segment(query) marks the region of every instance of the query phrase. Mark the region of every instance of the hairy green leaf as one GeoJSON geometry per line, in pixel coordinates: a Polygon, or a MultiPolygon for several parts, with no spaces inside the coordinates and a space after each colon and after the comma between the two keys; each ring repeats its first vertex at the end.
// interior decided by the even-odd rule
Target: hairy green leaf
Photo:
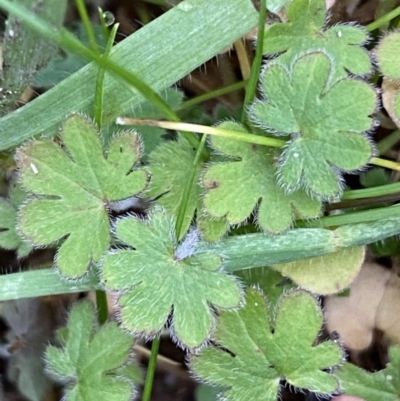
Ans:
{"type": "Polygon", "coordinates": [[[355,396],[362,398],[366,401],[398,401],[400,396],[400,348],[397,346],[392,346],[389,350],[389,355],[390,361],[384,370],[372,373],[366,371],[350,363],[346,363],[337,373],[340,379],[344,394],[355,396]]]}
{"type": "Polygon", "coordinates": [[[400,60],[399,56],[400,50],[400,31],[394,31],[382,38],[380,42],[375,51],[380,70],[383,75],[387,78],[394,80],[400,80],[400,60]]]}
{"type": "Polygon", "coordinates": [[[280,62],[272,62],[268,65],[262,78],[263,99],[254,103],[250,115],[254,122],[269,131],[273,131],[278,136],[291,134],[291,138],[279,160],[279,183],[290,192],[303,186],[314,195],[323,199],[331,199],[342,193],[341,171],[348,172],[358,170],[369,162],[373,152],[371,142],[362,133],[373,127],[371,115],[375,109],[377,100],[376,94],[372,87],[363,81],[347,78],[343,79],[328,90],[327,83],[333,67],[329,58],[323,52],[316,52],[298,58],[290,68],[280,62]]]}
{"type": "Polygon", "coordinates": [[[259,267],[255,268],[235,271],[235,275],[242,279],[245,284],[249,286],[254,286],[261,289],[267,298],[268,300],[268,306],[267,310],[269,315],[271,326],[274,326],[275,319],[276,315],[275,310],[279,300],[283,294],[294,287],[293,283],[282,275],[282,274],[270,267],[259,267]]]}
{"type": "Polygon", "coordinates": [[[365,256],[365,247],[354,247],[327,254],[323,256],[300,260],[288,263],[274,265],[273,268],[278,271],[284,276],[291,278],[297,284],[317,294],[326,295],[340,292],[350,285],[360,270],[365,256]]]}
{"type": "Polygon", "coordinates": [[[216,242],[221,239],[221,237],[228,231],[228,226],[227,222],[225,218],[216,219],[211,217],[205,213],[201,213],[197,217],[197,227],[201,234],[202,239],[209,242],[216,242]]]}
{"type": "Polygon", "coordinates": [[[339,364],[342,359],[342,352],[338,344],[330,341],[315,346],[314,343],[323,322],[322,312],[317,302],[311,295],[304,291],[291,292],[282,297],[278,306],[274,330],[271,332],[270,322],[267,311],[267,304],[262,293],[255,289],[248,289],[246,303],[243,308],[233,312],[222,312],[212,339],[223,348],[205,348],[198,355],[191,358],[190,365],[196,375],[207,382],[229,388],[223,394],[224,399],[232,401],[254,400],[263,401],[275,401],[278,395],[280,379],[284,378],[290,385],[300,388],[306,388],[318,393],[328,394],[337,390],[339,385],[337,378],[332,374],[322,370],[339,364]]]}
{"type": "Polygon", "coordinates": [[[148,336],[154,336],[164,327],[171,312],[173,313],[172,326],[175,338],[181,345],[192,348],[200,346],[208,337],[212,329],[214,320],[210,305],[221,308],[235,308],[241,303],[241,290],[233,277],[221,271],[221,258],[215,254],[207,253],[191,256],[197,239],[197,232],[193,232],[179,245],[174,234],[174,221],[170,219],[163,209],[156,208],[149,215],[148,220],[144,221],[134,217],[129,217],[119,220],[116,225],[116,236],[121,241],[134,249],[114,250],[106,256],[102,263],[103,283],[108,290],[124,292],[118,301],[121,311],[120,315],[123,326],[128,330],[148,336]]]}
{"type": "Polygon", "coordinates": [[[328,87],[347,76],[349,71],[353,74],[362,76],[368,74],[372,71],[371,61],[365,48],[360,47],[367,39],[367,32],[363,27],[348,25],[336,25],[324,30],[327,13],[326,9],[325,0],[293,0],[287,10],[287,17],[290,22],[274,24],[265,30],[263,49],[264,54],[272,55],[278,53],[284,52],[279,58],[282,63],[290,64],[300,55],[317,51],[322,51],[330,58],[332,65],[328,79],[328,87]]]}
{"type": "Polygon", "coordinates": [[[47,140],[32,141],[17,150],[17,157],[23,186],[38,198],[30,200],[19,212],[19,229],[26,239],[36,246],[47,245],[67,236],[57,253],[56,264],[62,274],[69,278],[76,278],[85,275],[91,261],[98,261],[110,244],[110,227],[107,208],[112,207],[112,202],[116,202],[140,193],[146,187],[147,173],[143,170],[130,171],[140,158],[140,139],[135,132],[122,132],[112,140],[107,158],[104,157],[102,146],[96,128],[91,121],[81,115],[73,114],[64,123],[61,136],[66,152],[54,142],[47,140]]]}
{"type": "Polygon", "coordinates": [[[67,384],[65,401],[96,401],[106,399],[110,401],[127,401],[132,399],[134,388],[132,381],[129,377],[116,375],[116,371],[128,362],[130,351],[134,341],[132,336],[119,328],[116,322],[110,322],[105,324],[98,329],[94,323],[95,315],[93,304],[87,300],[75,305],[71,310],[68,321],[66,341],[62,349],[52,346],[47,347],[45,355],[48,372],[56,379],[67,384]]]}
{"type": "MultiPolygon", "coordinates": [[[[294,218],[313,218],[319,215],[321,207],[320,201],[310,198],[302,189],[288,196],[278,185],[276,181],[276,172],[274,161],[277,155],[276,151],[259,145],[249,144],[220,137],[211,137],[211,145],[216,151],[229,157],[234,160],[213,165],[204,173],[203,184],[206,190],[204,205],[206,212],[217,218],[226,217],[229,224],[237,224],[246,220],[257,206],[257,220],[263,230],[273,233],[279,233],[289,228],[294,218]]],[[[240,124],[232,122],[224,122],[219,127],[226,129],[247,132],[240,124]]]]}

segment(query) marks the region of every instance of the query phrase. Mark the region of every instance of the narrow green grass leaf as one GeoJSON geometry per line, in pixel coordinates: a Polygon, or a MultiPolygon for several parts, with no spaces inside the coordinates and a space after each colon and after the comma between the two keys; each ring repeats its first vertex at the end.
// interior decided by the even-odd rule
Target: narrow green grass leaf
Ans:
{"type": "Polygon", "coordinates": [[[303,187],[319,198],[328,200],[340,195],[343,189],[341,173],[355,171],[366,165],[371,159],[373,152],[372,143],[362,133],[372,128],[373,122],[371,116],[377,106],[377,97],[374,89],[365,82],[348,78],[343,79],[330,88],[327,87],[327,82],[333,69],[330,59],[323,52],[316,52],[298,58],[289,68],[280,62],[272,62],[268,65],[262,78],[263,99],[255,103],[250,111],[250,116],[256,124],[278,136],[291,135],[291,139],[287,144],[278,164],[279,176],[281,186],[291,192],[303,187]],[[358,101],[354,102],[355,97],[358,101]]]}
{"type": "Polygon", "coordinates": [[[122,324],[127,330],[152,337],[159,333],[167,322],[168,317],[172,311],[172,327],[175,340],[183,346],[191,348],[199,347],[208,339],[214,323],[213,313],[210,309],[210,303],[218,308],[233,308],[239,306],[241,299],[241,291],[235,279],[221,271],[222,258],[214,254],[203,254],[191,256],[196,240],[196,232],[192,233],[179,245],[174,234],[175,221],[170,218],[163,209],[158,208],[151,212],[146,222],[130,216],[119,220],[116,225],[116,237],[132,249],[111,251],[103,260],[101,266],[103,283],[108,290],[122,292],[118,302],[121,309],[120,316],[122,324]]]}
{"type": "Polygon", "coordinates": [[[66,389],[65,399],[69,401],[90,401],[106,399],[110,401],[130,401],[134,393],[134,387],[132,381],[128,377],[116,375],[116,371],[129,361],[130,351],[134,341],[133,337],[119,328],[115,322],[109,322],[97,329],[95,322],[95,313],[93,304],[87,300],[75,305],[71,311],[68,320],[66,339],[63,349],[48,345],[45,355],[47,370],[55,379],[67,384],[66,389]]]}
{"type": "Polygon", "coordinates": [[[140,139],[135,132],[122,132],[113,139],[106,160],[97,129],[89,119],[77,114],[73,114],[67,118],[63,126],[61,138],[67,152],[54,142],[49,140],[32,141],[17,150],[17,156],[21,181],[26,190],[40,197],[31,200],[21,208],[19,215],[19,230],[32,245],[39,246],[48,245],[67,236],[56,256],[56,264],[62,274],[69,278],[83,277],[92,261],[98,261],[110,245],[110,226],[107,210],[113,202],[125,199],[138,194],[145,189],[147,182],[147,173],[143,170],[130,171],[140,158],[140,139]]]}
{"type": "MultiPolygon", "coordinates": [[[[142,81],[150,83],[153,90],[158,92],[170,86],[249,31],[257,25],[257,14],[250,0],[207,0],[203,1],[185,0],[180,7],[174,8],[126,39],[115,47],[110,56],[110,60],[134,72],[142,81]]],[[[0,150],[8,149],[35,135],[42,133],[56,135],[58,126],[68,113],[79,111],[91,114],[94,95],[95,82],[98,68],[95,64],[91,63],[52,89],[15,112],[8,115],[0,120],[0,132],[8,134],[0,136],[0,150]]],[[[102,120],[104,125],[110,124],[117,117],[143,101],[143,97],[119,79],[107,74],[104,85],[104,108],[107,112],[102,120]]],[[[2,0],[0,6],[10,2],[2,0]]]]}
{"type": "Polygon", "coordinates": [[[276,401],[281,378],[285,378],[289,384],[301,389],[306,388],[321,394],[331,394],[339,389],[339,381],[334,375],[323,370],[340,364],[343,357],[339,344],[329,341],[315,346],[314,344],[323,323],[322,312],[316,300],[305,291],[294,291],[283,296],[278,304],[276,321],[272,332],[267,310],[267,303],[262,293],[254,289],[247,289],[246,306],[237,311],[221,313],[212,339],[220,348],[206,348],[190,359],[190,367],[199,378],[209,383],[229,388],[219,396],[228,401],[256,400],[263,401],[276,401]]]}

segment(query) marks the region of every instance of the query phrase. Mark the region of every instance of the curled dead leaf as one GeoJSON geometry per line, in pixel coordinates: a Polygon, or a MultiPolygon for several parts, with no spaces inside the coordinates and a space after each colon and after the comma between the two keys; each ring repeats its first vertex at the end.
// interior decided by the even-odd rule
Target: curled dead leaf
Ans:
{"type": "Polygon", "coordinates": [[[395,124],[400,128],[400,82],[387,79],[388,78],[384,77],[382,85],[382,97],[383,105],[395,124]]]}
{"type": "Polygon", "coordinates": [[[350,287],[350,293],[349,297],[331,296],[325,298],[326,325],[329,332],[336,331],[347,348],[355,351],[365,349],[372,343],[374,329],[381,330],[390,341],[400,344],[400,278],[393,272],[376,263],[366,262],[350,287]]]}

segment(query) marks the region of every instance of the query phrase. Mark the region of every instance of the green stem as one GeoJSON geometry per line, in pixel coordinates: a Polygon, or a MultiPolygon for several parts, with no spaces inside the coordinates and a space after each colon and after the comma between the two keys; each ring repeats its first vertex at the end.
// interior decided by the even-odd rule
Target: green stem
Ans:
{"type": "Polygon", "coordinates": [[[367,210],[360,211],[329,216],[323,217],[317,220],[305,222],[303,220],[298,226],[310,228],[317,228],[334,227],[360,223],[364,223],[372,221],[376,221],[393,217],[400,217],[400,204],[394,206],[384,207],[367,210]]]}
{"type": "Polygon", "coordinates": [[[84,1],[85,0],[76,0],[75,2],[82,22],[86,33],[88,37],[89,41],[90,47],[93,51],[99,52],[99,48],[96,39],[92,24],[89,17],[84,1]]]}
{"type": "MultiPolygon", "coordinates": [[[[94,119],[100,130],[102,126],[103,107],[104,87],[105,72],[107,71],[103,68],[99,68],[98,75],[97,75],[95,92],[94,103],[94,119]]],[[[108,57],[112,50],[115,38],[118,28],[119,24],[115,24],[112,29],[108,38],[106,48],[103,57],[108,57]]]]}
{"type": "Polygon", "coordinates": [[[98,320],[100,324],[104,324],[107,321],[108,317],[108,305],[106,292],[102,290],[96,290],[96,301],[98,320]]]}
{"type": "MultiPolygon", "coordinates": [[[[334,230],[322,228],[302,228],[290,230],[283,234],[274,236],[261,233],[231,236],[222,239],[214,245],[200,240],[194,251],[194,255],[221,255],[224,259],[224,270],[228,272],[282,263],[319,256],[348,247],[364,245],[379,241],[391,236],[400,234],[400,211],[397,206],[395,217],[357,224],[345,225],[334,230]]],[[[97,272],[93,271],[77,282],[67,281],[54,269],[42,269],[17,273],[0,275],[0,301],[32,297],[81,292],[101,288],[97,272]]]]}
{"type": "Polygon", "coordinates": [[[248,84],[246,88],[246,92],[245,96],[243,109],[241,119],[242,124],[244,124],[246,120],[247,107],[253,100],[255,96],[262,60],[263,45],[266,17],[266,0],[261,0],[260,5],[259,20],[258,27],[257,44],[255,57],[252,66],[248,84]]]}
{"type": "Polygon", "coordinates": [[[110,32],[105,19],[105,15],[103,10],[99,7],[98,11],[99,13],[99,19],[102,30],[103,36],[106,42],[108,42],[110,32]]]}
{"type": "Polygon", "coordinates": [[[361,189],[344,191],[341,200],[348,200],[377,197],[391,194],[400,193],[400,183],[392,183],[390,184],[384,185],[376,187],[361,189]]]}
{"type": "Polygon", "coordinates": [[[400,129],[396,129],[383,139],[377,144],[377,148],[380,154],[384,154],[400,141],[400,129]]]}
{"type": "MultiPolygon", "coordinates": [[[[123,125],[136,125],[153,126],[168,129],[172,129],[185,132],[194,132],[224,137],[239,141],[266,146],[281,148],[285,145],[286,141],[279,139],[262,136],[249,133],[223,129],[216,127],[212,127],[203,125],[177,122],[152,120],[118,117],[116,120],[116,124],[123,125]]],[[[370,160],[370,164],[383,167],[397,171],[400,171],[400,163],[375,157],[370,160]]]]}
{"type": "Polygon", "coordinates": [[[400,7],[398,7],[366,26],[367,30],[371,32],[385,24],[390,22],[393,19],[400,15],[400,7]]]}
{"type": "Polygon", "coordinates": [[[222,88],[217,89],[198,96],[189,100],[185,101],[179,106],[177,110],[178,112],[185,109],[189,108],[193,106],[211,99],[213,99],[232,92],[245,88],[248,82],[247,80],[246,80],[231,84],[222,88]]]}
{"type": "Polygon", "coordinates": [[[273,147],[283,147],[286,143],[284,140],[256,135],[246,132],[241,132],[196,124],[171,122],[169,121],[147,120],[137,119],[118,117],[116,120],[116,124],[121,125],[136,125],[153,126],[187,132],[195,132],[203,134],[219,136],[239,141],[273,147]]]}
{"type": "Polygon", "coordinates": [[[190,196],[195,180],[196,171],[200,160],[207,136],[203,135],[192,164],[185,186],[182,196],[177,215],[177,218],[175,230],[177,239],[180,240],[183,235],[182,230],[183,222],[185,217],[190,196]]]}
{"type": "MultiPolygon", "coordinates": [[[[94,102],[94,119],[100,130],[102,126],[103,104],[103,93],[105,73],[105,69],[99,67],[98,75],[97,75],[95,91],[94,102]]],[[[98,318],[100,325],[106,322],[108,318],[108,305],[106,292],[102,290],[96,290],[96,302],[98,314],[98,318]]],[[[117,31],[118,27],[116,23],[113,27],[108,39],[105,51],[104,52],[104,57],[108,57],[112,49],[117,31]]]]}
{"type": "Polygon", "coordinates": [[[156,368],[157,364],[157,359],[160,343],[160,337],[156,337],[152,342],[150,358],[147,370],[144,388],[143,392],[142,401],[150,401],[154,378],[156,368]]]}

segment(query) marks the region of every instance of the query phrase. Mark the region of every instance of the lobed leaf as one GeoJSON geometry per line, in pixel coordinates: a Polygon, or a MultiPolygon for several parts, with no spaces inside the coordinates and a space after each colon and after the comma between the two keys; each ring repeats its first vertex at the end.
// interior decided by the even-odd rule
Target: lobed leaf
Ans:
{"type": "Polygon", "coordinates": [[[370,116],[375,110],[377,99],[375,91],[367,83],[350,78],[342,79],[329,89],[327,85],[333,66],[330,59],[323,52],[315,52],[299,58],[288,68],[280,62],[271,62],[267,67],[262,78],[263,99],[253,104],[250,115],[254,122],[269,131],[273,131],[277,136],[292,135],[280,159],[278,167],[280,184],[290,192],[292,192],[302,186],[320,199],[331,199],[342,193],[341,172],[349,172],[358,170],[367,164],[373,155],[372,145],[368,138],[361,134],[372,127],[372,120],[370,116]]]}
{"type": "Polygon", "coordinates": [[[267,304],[262,293],[255,289],[247,289],[246,305],[237,311],[221,313],[216,330],[212,338],[221,348],[211,347],[202,350],[198,355],[191,358],[190,365],[195,374],[206,382],[227,388],[220,396],[232,401],[256,400],[265,401],[275,401],[278,397],[280,380],[284,378],[291,385],[327,395],[337,390],[339,385],[338,380],[333,374],[322,370],[339,364],[342,359],[342,352],[338,344],[330,341],[314,346],[314,342],[323,323],[322,313],[315,299],[305,291],[293,291],[282,297],[278,306],[274,330],[271,332],[270,322],[267,311],[267,304]]]}
{"type": "Polygon", "coordinates": [[[120,329],[115,322],[106,323],[97,330],[94,325],[95,315],[93,304],[88,301],[83,301],[73,307],[68,318],[67,333],[63,348],[48,346],[45,353],[47,369],[50,374],[57,379],[67,384],[65,401],[96,401],[104,399],[111,401],[131,401],[134,390],[132,381],[129,377],[116,375],[115,372],[129,361],[129,354],[134,340],[128,333],[120,329]]]}
{"type": "Polygon", "coordinates": [[[325,0],[293,0],[287,8],[287,18],[289,22],[275,24],[266,29],[263,44],[263,53],[270,55],[284,52],[279,56],[280,62],[291,65],[299,56],[317,51],[321,51],[328,56],[332,64],[331,73],[328,79],[327,86],[331,86],[338,81],[348,76],[349,72],[355,75],[363,76],[372,72],[371,62],[367,51],[360,46],[368,40],[367,31],[362,27],[351,25],[336,25],[324,30],[327,14],[325,0]]]}
{"type": "Polygon", "coordinates": [[[96,127],[89,119],[74,113],[64,123],[61,136],[66,151],[55,143],[49,140],[32,141],[17,150],[18,165],[22,184],[30,192],[35,195],[19,212],[19,229],[25,238],[35,246],[44,246],[66,237],[57,253],[56,264],[62,274],[69,278],[80,278],[86,273],[91,261],[98,261],[110,245],[110,227],[107,209],[110,202],[124,199],[136,195],[145,189],[147,182],[147,173],[143,170],[130,171],[140,158],[140,139],[136,132],[122,132],[112,140],[106,159],[96,127]]]}
{"type": "Polygon", "coordinates": [[[235,271],[235,274],[248,286],[253,286],[260,289],[265,295],[268,301],[268,306],[267,310],[271,325],[274,326],[276,306],[283,294],[294,288],[294,284],[280,273],[270,267],[258,267],[256,268],[247,269],[235,271]]]}
{"type": "Polygon", "coordinates": [[[162,330],[172,311],[172,327],[175,338],[181,345],[192,348],[198,347],[206,341],[213,327],[214,319],[210,304],[217,308],[237,308],[241,301],[241,292],[236,279],[220,270],[222,259],[217,255],[207,253],[191,256],[197,239],[194,231],[179,245],[174,234],[174,222],[163,209],[157,208],[149,214],[148,220],[143,221],[135,217],[125,217],[116,223],[116,237],[132,249],[114,250],[106,256],[102,263],[102,277],[104,285],[108,290],[122,292],[118,302],[121,309],[120,316],[123,326],[130,331],[148,336],[154,336],[162,330]]]}
{"type": "Polygon", "coordinates": [[[342,368],[337,371],[337,374],[340,379],[342,388],[344,394],[355,396],[362,398],[366,401],[398,401],[400,396],[400,347],[396,346],[389,347],[389,355],[390,361],[384,370],[376,372],[370,373],[350,363],[346,363],[342,368]]]}
{"type": "MultiPolygon", "coordinates": [[[[225,217],[229,224],[238,224],[246,220],[257,206],[257,221],[263,230],[273,233],[279,233],[289,228],[295,218],[315,218],[320,214],[321,202],[310,198],[303,190],[287,195],[278,185],[275,178],[276,172],[274,164],[277,152],[266,147],[254,144],[249,144],[220,137],[211,137],[211,144],[215,151],[232,159],[232,161],[214,164],[206,170],[203,179],[203,185],[206,191],[204,199],[204,206],[207,213],[217,218],[225,217]]],[[[240,124],[232,122],[225,122],[220,125],[221,128],[243,132],[247,132],[240,124]]]]}

